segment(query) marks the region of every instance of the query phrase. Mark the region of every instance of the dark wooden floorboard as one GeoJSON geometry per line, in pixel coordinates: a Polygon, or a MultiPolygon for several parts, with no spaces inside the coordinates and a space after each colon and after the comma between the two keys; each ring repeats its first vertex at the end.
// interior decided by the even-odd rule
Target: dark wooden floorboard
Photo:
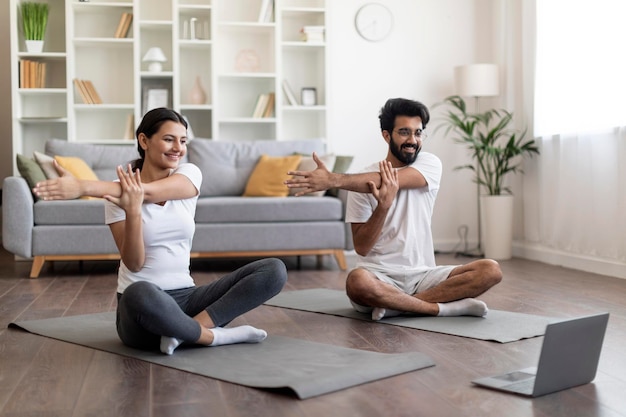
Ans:
{"type": "MultiPolygon", "coordinates": [[[[235,320],[232,324],[251,324],[265,329],[271,334],[359,349],[388,353],[420,351],[434,359],[436,366],[305,400],[298,400],[293,393],[280,390],[259,390],[196,375],[7,328],[10,322],[15,321],[93,313],[116,310],[116,262],[59,262],[45,267],[39,280],[29,279],[30,262],[16,262],[6,251],[0,251],[0,416],[131,416],[135,417],[206,416],[248,417],[253,416],[421,416],[444,417],[468,416],[547,417],[561,416],[626,417],[626,280],[591,274],[520,259],[500,262],[506,278],[502,283],[481,297],[491,308],[556,317],[570,317],[606,311],[611,313],[598,374],[594,383],[535,399],[530,399],[474,387],[470,381],[475,378],[536,364],[543,337],[503,344],[267,306],[262,306],[235,320]]],[[[316,270],[316,257],[303,257],[299,270],[295,258],[284,259],[289,269],[289,278],[284,291],[312,288],[344,289],[345,275],[329,257],[321,270],[316,270]]],[[[193,274],[198,284],[212,281],[241,265],[241,260],[193,260],[193,274]]],[[[438,254],[440,264],[466,263],[470,259],[438,254]]]]}

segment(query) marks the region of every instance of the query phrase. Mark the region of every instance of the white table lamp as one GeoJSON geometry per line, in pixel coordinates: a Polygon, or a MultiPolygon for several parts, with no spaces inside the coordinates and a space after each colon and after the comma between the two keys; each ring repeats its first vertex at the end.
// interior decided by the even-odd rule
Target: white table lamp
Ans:
{"type": "Polygon", "coordinates": [[[497,64],[472,64],[470,65],[458,66],[454,68],[456,89],[459,96],[472,97],[478,97],[495,96],[499,95],[499,70],[497,64]]]}
{"type": "Polygon", "coordinates": [[[167,60],[161,48],[157,47],[151,47],[146,53],[143,58],[143,62],[149,62],[148,71],[151,72],[162,72],[162,62],[166,62],[167,60]]]}

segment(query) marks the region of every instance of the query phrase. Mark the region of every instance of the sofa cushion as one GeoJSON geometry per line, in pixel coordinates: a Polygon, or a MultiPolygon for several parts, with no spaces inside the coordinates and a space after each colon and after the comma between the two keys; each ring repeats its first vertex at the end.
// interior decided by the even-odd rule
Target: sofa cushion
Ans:
{"type": "Polygon", "coordinates": [[[41,152],[35,151],[33,153],[34,158],[37,162],[41,168],[45,175],[47,179],[51,179],[58,178],[59,176],[53,163],[54,162],[54,158],[41,152]]]}
{"type": "Polygon", "coordinates": [[[333,197],[302,198],[298,197],[268,197],[246,198],[230,196],[231,197],[207,197],[198,199],[195,217],[196,224],[209,223],[242,223],[281,222],[340,221],[343,217],[343,209],[341,200],[333,197]]]}
{"type": "Polygon", "coordinates": [[[241,196],[245,189],[248,179],[261,155],[284,156],[296,153],[307,154],[314,152],[323,153],[325,148],[323,140],[276,141],[272,140],[262,141],[240,141],[234,142],[218,141],[207,139],[196,138],[188,143],[188,160],[199,167],[203,174],[203,181],[200,191],[200,196],[241,196]]]}
{"type": "Polygon", "coordinates": [[[129,145],[100,145],[74,142],[70,142],[60,139],[51,139],[46,142],[45,149],[45,153],[50,156],[73,156],[81,158],[93,171],[99,179],[111,181],[117,179],[116,168],[119,165],[125,165],[140,157],[136,148],[136,141],[129,141],[129,145]]]}
{"type": "MultiPolygon", "coordinates": [[[[207,223],[251,223],[266,222],[335,221],[343,219],[343,207],[340,199],[332,197],[303,198],[299,197],[270,197],[244,198],[237,196],[227,197],[207,197],[198,199],[195,217],[196,224],[207,223]]],[[[100,225],[104,224],[104,199],[92,200],[39,201],[34,204],[34,224],[39,225],[100,225]]]]}
{"type": "Polygon", "coordinates": [[[56,156],[54,158],[61,167],[67,171],[73,176],[78,179],[82,180],[86,180],[97,181],[98,179],[97,175],[93,171],[86,163],[85,161],[78,157],[64,156],[56,156]]]}
{"type": "MultiPolygon", "coordinates": [[[[16,158],[16,162],[18,170],[21,176],[26,180],[28,184],[30,189],[32,190],[38,182],[46,180],[46,177],[43,171],[35,160],[31,159],[17,153],[16,158]]],[[[35,199],[39,198],[35,195],[34,195],[35,199]]]]}
{"type": "Polygon", "coordinates": [[[289,193],[289,189],[283,182],[291,177],[286,172],[295,170],[298,166],[302,157],[301,155],[293,155],[278,157],[266,155],[262,155],[248,179],[243,195],[245,197],[259,197],[263,196],[278,197],[286,197],[289,193]]]}
{"type": "Polygon", "coordinates": [[[105,224],[104,205],[104,200],[100,199],[95,199],[87,200],[77,199],[75,200],[39,201],[34,204],[34,221],[35,225],[75,225],[79,224],[84,225],[101,225],[105,224]]]}

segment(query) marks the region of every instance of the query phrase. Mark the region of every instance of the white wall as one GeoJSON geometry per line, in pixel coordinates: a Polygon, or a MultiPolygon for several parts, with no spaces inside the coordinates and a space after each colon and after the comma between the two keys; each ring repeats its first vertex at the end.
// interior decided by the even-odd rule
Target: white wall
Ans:
{"type": "Polygon", "coordinates": [[[356,155],[352,168],[356,169],[385,157],[387,146],[381,136],[378,121],[378,111],[389,97],[402,97],[419,100],[430,107],[433,114],[427,129],[429,135],[423,149],[438,154],[444,165],[443,180],[433,220],[433,230],[436,247],[440,249],[450,249],[459,242],[458,229],[460,225],[469,225],[470,248],[474,247],[477,237],[476,188],[466,171],[453,171],[453,167],[469,161],[462,146],[445,137],[443,128],[436,135],[433,131],[437,123],[437,109],[433,111],[432,106],[447,96],[454,94],[453,66],[492,60],[494,44],[490,39],[492,31],[491,1],[431,0],[389,0],[381,1],[392,11],[395,23],[391,35],[382,42],[374,43],[366,41],[359,37],[354,28],[354,17],[357,9],[370,0],[329,1],[327,40],[331,62],[329,86],[331,107],[328,134],[334,153],[356,155]]]}

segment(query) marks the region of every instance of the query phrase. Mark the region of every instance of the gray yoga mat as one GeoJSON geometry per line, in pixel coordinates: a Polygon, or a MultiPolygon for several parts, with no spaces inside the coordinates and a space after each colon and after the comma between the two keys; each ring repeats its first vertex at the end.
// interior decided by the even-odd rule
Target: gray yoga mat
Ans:
{"type": "Polygon", "coordinates": [[[309,289],[303,290],[283,292],[266,302],[266,305],[326,314],[362,320],[378,323],[387,324],[477,339],[506,343],[516,341],[521,339],[544,335],[547,324],[557,320],[549,317],[495,310],[490,310],[485,317],[474,317],[468,316],[450,317],[401,316],[372,321],[370,315],[355,311],[344,291],[325,289],[309,289]]]}
{"type": "Polygon", "coordinates": [[[36,334],[189,372],[237,384],[264,389],[291,389],[301,400],[435,365],[427,355],[416,352],[389,354],[353,349],[272,335],[259,344],[240,344],[216,347],[180,347],[170,357],[157,351],[141,351],[123,345],[116,334],[114,312],[17,322],[8,325],[36,334]]]}

